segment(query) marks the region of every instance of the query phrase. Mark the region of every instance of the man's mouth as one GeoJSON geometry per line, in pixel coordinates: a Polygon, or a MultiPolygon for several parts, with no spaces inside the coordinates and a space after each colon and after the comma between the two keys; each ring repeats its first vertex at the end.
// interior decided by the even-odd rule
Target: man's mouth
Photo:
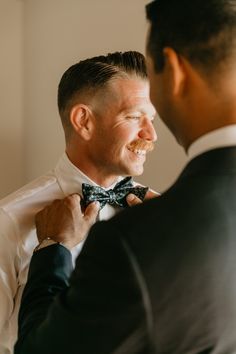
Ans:
{"type": "Polygon", "coordinates": [[[152,151],[154,147],[154,143],[152,142],[147,141],[143,140],[138,140],[134,141],[127,146],[128,150],[134,153],[139,156],[146,156],[146,153],[152,151]]]}
{"type": "Polygon", "coordinates": [[[128,150],[134,153],[139,156],[146,156],[147,151],[145,150],[138,149],[134,149],[130,147],[128,147],[128,150]]]}

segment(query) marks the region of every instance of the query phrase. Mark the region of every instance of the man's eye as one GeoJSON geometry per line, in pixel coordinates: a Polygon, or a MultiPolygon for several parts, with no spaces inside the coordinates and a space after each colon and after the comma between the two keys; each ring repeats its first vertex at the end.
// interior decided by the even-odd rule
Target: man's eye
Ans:
{"type": "Polygon", "coordinates": [[[126,118],[130,119],[139,120],[140,118],[140,116],[129,116],[126,118]]]}

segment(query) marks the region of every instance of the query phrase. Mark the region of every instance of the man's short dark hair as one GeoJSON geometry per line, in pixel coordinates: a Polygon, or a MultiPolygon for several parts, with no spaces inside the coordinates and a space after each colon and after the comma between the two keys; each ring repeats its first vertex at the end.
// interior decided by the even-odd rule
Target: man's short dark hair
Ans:
{"type": "Polygon", "coordinates": [[[205,74],[216,71],[218,64],[222,64],[227,58],[231,58],[234,50],[235,52],[236,26],[236,0],[156,0],[146,6],[146,10],[147,18],[150,22],[150,31],[147,46],[147,52],[153,57],[156,73],[162,71],[164,64],[163,48],[168,47],[173,48],[176,52],[185,57],[205,74]]]}
{"type": "Polygon", "coordinates": [[[112,78],[125,75],[126,76],[136,76],[142,79],[147,79],[146,65],[144,55],[136,51],[128,51],[126,52],[116,52],[105,55],[93,57],[79,62],[73,65],[63,74],[58,87],[58,108],[64,128],[70,127],[70,124],[68,115],[72,107],[76,101],[77,95],[83,93],[93,95],[100,89],[104,87],[112,78]]]}

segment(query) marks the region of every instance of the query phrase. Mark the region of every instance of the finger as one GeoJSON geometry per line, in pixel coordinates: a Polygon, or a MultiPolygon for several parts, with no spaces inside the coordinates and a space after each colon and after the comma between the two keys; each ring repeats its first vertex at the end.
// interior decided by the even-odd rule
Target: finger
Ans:
{"type": "Polygon", "coordinates": [[[45,209],[42,210],[35,215],[35,220],[36,232],[39,243],[40,242],[44,239],[41,225],[42,221],[44,218],[45,213],[45,209]]]}
{"type": "Polygon", "coordinates": [[[127,195],[126,200],[129,206],[134,206],[142,203],[142,201],[135,195],[131,193],[127,195]]]}
{"type": "Polygon", "coordinates": [[[36,225],[39,224],[44,217],[46,213],[47,215],[48,211],[48,207],[49,208],[48,206],[38,212],[37,213],[35,216],[35,221],[36,225]]]}
{"type": "Polygon", "coordinates": [[[76,194],[72,194],[74,195],[71,195],[64,200],[64,205],[69,212],[76,213],[78,216],[79,217],[84,214],[83,213],[83,212],[81,204],[81,199],[80,195],[76,194]]]}
{"type": "Polygon", "coordinates": [[[159,194],[151,190],[148,190],[145,196],[144,200],[146,200],[154,198],[159,196],[159,194]]]}
{"type": "Polygon", "coordinates": [[[69,207],[77,208],[80,207],[81,198],[79,194],[74,194],[67,196],[64,200],[64,204],[68,206],[69,207]]]}
{"type": "Polygon", "coordinates": [[[97,216],[100,209],[100,203],[98,202],[92,202],[94,203],[90,203],[85,210],[84,215],[84,216],[92,225],[96,220],[97,216]]]}

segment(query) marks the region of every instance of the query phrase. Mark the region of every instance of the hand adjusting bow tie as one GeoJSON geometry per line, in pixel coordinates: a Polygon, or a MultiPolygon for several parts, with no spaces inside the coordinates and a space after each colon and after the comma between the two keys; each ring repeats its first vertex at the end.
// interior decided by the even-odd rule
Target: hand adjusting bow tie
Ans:
{"type": "Polygon", "coordinates": [[[126,201],[126,196],[131,193],[136,195],[139,199],[143,200],[149,187],[133,186],[132,181],[132,177],[126,177],[115,185],[113,189],[106,190],[103,188],[98,186],[94,186],[84,183],[82,185],[82,191],[84,199],[83,201],[86,206],[94,201],[100,201],[100,210],[107,204],[123,207],[129,206],[126,201]]]}

